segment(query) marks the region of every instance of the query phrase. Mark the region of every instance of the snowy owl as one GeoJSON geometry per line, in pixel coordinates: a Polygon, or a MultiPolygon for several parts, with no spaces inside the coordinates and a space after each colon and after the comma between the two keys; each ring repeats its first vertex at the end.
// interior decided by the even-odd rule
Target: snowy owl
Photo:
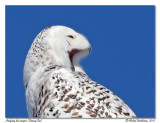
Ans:
{"type": "Polygon", "coordinates": [[[89,78],[80,65],[79,62],[82,58],[89,54],[91,50],[91,46],[88,40],[82,35],[78,33],[72,29],[68,27],[62,26],[52,26],[46,28],[39,33],[33,42],[30,48],[26,57],[23,74],[25,90],[27,108],[29,117],[40,118],[135,118],[136,116],[132,110],[117,96],[107,88],[95,82],[89,78]]]}

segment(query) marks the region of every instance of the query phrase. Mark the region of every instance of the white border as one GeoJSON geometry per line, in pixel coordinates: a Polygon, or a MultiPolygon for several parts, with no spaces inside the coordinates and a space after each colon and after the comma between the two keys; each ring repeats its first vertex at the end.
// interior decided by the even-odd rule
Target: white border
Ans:
{"type": "MultiPolygon", "coordinates": [[[[159,90],[160,80],[160,70],[160,65],[157,63],[160,63],[160,33],[159,35],[160,31],[160,1],[158,0],[0,0],[0,59],[1,57],[0,62],[0,122],[4,122],[6,121],[5,116],[5,5],[155,5],[156,7],[156,118],[155,122],[160,122],[160,105],[159,107],[160,101],[160,97],[158,97],[158,94],[160,94],[160,88],[159,90]]],[[[116,123],[127,122],[123,119],[116,119],[110,120],[112,119],[107,120],[103,119],[84,119],[80,120],[74,119],[61,119],[47,120],[48,119],[42,121],[46,122],[47,121],[47,123],[56,122],[67,122],[67,121],[71,123],[79,122],[104,122],[109,122],[111,123],[118,122],[116,123]]]]}
{"type": "Polygon", "coordinates": [[[37,0],[39,1],[35,0],[0,0],[3,5],[158,5],[159,1],[157,0],[91,0],[93,1],[87,0],[37,0]]]}

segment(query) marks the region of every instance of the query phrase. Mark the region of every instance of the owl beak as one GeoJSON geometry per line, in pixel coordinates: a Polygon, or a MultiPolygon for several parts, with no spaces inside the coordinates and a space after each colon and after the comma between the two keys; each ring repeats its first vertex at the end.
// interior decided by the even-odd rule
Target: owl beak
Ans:
{"type": "Polygon", "coordinates": [[[89,54],[91,52],[92,48],[90,47],[88,48],[89,54]]]}

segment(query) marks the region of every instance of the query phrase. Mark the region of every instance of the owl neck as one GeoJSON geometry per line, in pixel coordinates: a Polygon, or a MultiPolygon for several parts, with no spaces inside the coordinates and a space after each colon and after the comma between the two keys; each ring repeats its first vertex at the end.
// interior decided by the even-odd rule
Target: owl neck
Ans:
{"type": "Polygon", "coordinates": [[[73,67],[71,62],[69,58],[69,54],[67,52],[56,49],[52,50],[50,50],[48,51],[48,55],[51,56],[51,61],[53,65],[57,65],[69,70],[72,71],[72,67],[73,67]]]}
{"type": "Polygon", "coordinates": [[[56,48],[53,48],[55,49],[46,46],[40,42],[39,42],[35,40],[32,45],[27,55],[25,62],[23,73],[24,82],[24,86],[27,87],[28,83],[33,75],[39,70],[42,71],[46,69],[47,67],[58,66],[70,70],[68,71],[72,71],[71,67],[72,67],[71,63],[69,59],[68,53],[66,52],[64,52],[56,48]]]}

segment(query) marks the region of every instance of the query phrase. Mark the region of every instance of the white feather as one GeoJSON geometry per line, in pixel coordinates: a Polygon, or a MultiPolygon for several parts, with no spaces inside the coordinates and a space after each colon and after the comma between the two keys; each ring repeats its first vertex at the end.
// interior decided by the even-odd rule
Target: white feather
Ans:
{"type": "Polygon", "coordinates": [[[136,117],[132,110],[118,97],[111,92],[111,91],[99,84],[98,84],[90,79],[79,64],[79,61],[84,57],[89,54],[91,48],[90,44],[86,38],[82,35],[67,27],[63,26],[54,26],[47,28],[40,32],[33,42],[29,51],[27,55],[24,67],[24,83],[26,90],[26,100],[29,117],[52,118],[74,118],[72,117],[81,118],[131,118],[136,117]],[[70,57],[71,53],[75,49],[80,51],[73,55],[73,58],[70,57]]]}

